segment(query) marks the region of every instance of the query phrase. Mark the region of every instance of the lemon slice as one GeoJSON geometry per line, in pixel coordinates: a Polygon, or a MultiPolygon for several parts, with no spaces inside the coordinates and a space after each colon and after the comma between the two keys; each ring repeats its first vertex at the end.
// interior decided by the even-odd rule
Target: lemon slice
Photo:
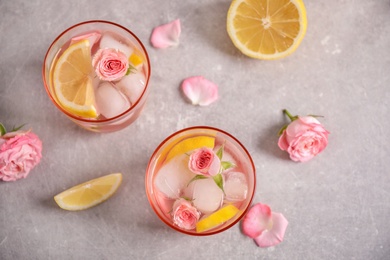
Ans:
{"type": "Polygon", "coordinates": [[[139,52],[139,50],[138,52],[137,50],[133,52],[129,57],[129,61],[134,67],[138,69],[143,64],[143,60],[144,60],[142,56],[139,52]]]}
{"type": "Polygon", "coordinates": [[[306,10],[302,0],[280,0],[276,1],[264,0],[233,0],[230,6],[227,16],[227,31],[234,45],[243,53],[248,56],[253,58],[269,60],[283,58],[294,52],[300,44],[306,32],[307,24],[306,10]]]}
{"type": "Polygon", "coordinates": [[[89,76],[92,70],[91,52],[89,40],[85,39],[70,45],[59,58],[54,68],[53,79],[54,88],[58,101],[63,108],[69,112],[75,115],[88,118],[96,118],[98,115],[95,106],[95,99],[91,76],[89,76]]]}
{"type": "Polygon", "coordinates": [[[177,155],[181,155],[202,147],[213,148],[214,146],[215,139],[214,137],[206,136],[197,136],[195,137],[191,137],[184,140],[178,143],[170,149],[166,157],[166,162],[167,162],[177,155]]]}
{"type": "Polygon", "coordinates": [[[207,217],[204,218],[197,222],[196,226],[196,230],[198,233],[206,231],[224,223],[233,217],[239,212],[238,208],[232,205],[228,205],[224,207],[213,213],[207,217]]]}
{"type": "Polygon", "coordinates": [[[122,173],[114,173],[102,177],[91,180],[68,189],[57,195],[54,198],[54,199],[60,208],[73,211],[86,209],[96,205],[106,200],[114,194],[120,185],[122,180],[122,173]]]}

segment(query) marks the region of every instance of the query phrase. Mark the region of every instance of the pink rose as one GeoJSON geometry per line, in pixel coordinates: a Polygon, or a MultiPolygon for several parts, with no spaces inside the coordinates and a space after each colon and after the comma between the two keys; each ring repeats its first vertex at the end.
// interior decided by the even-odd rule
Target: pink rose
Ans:
{"type": "Polygon", "coordinates": [[[219,173],[221,165],[220,159],[218,157],[213,151],[212,149],[208,148],[200,148],[191,154],[189,161],[189,169],[193,172],[197,174],[203,175],[208,177],[217,175],[219,173]]]}
{"type": "Polygon", "coordinates": [[[325,149],[328,143],[328,136],[329,132],[326,130],[324,128],[318,120],[311,116],[307,116],[305,117],[296,117],[287,127],[283,132],[278,141],[278,145],[281,149],[286,151],[290,154],[290,158],[294,161],[304,162],[309,160],[325,149]]]}
{"type": "Polygon", "coordinates": [[[99,49],[94,56],[93,61],[92,59],[92,64],[99,79],[107,81],[113,81],[118,80],[125,76],[129,67],[128,59],[124,53],[116,49],[108,48],[103,49],[99,49]]]}
{"type": "Polygon", "coordinates": [[[41,140],[35,134],[31,132],[18,131],[8,133],[0,137],[0,180],[7,181],[14,181],[22,178],[26,178],[30,171],[32,169],[39,163],[41,158],[42,144],[41,140]]]}
{"type": "Polygon", "coordinates": [[[194,208],[190,202],[182,198],[179,199],[174,202],[172,210],[173,220],[174,224],[186,230],[190,230],[195,228],[196,224],[200,217],[200,213],[195,207],[194,208]]]}

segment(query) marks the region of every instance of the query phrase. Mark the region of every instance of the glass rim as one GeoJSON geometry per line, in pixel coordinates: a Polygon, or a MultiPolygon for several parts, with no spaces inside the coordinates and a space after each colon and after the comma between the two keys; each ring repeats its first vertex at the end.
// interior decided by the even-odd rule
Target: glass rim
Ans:
{"type": "Polygon", "coordinates": [[[81,121],[87,123],[105,123],[117,120],[129,113],[133,110],[136,109],[139,103],[146,93],[149,86],[150,77],[151,73],[150,61],[148,53],[145,47],[140,39],[131,31],[125,27],[117,23],[105,20],[89,20],[82,22],[78,23],[71,26],[66,29],[56,37],[50,45],[45,55],[42,70],[42,76],[45,89],[47,93],[51,100],[57,108],[69,117],[77,121],[81,121]],[[79,117],[74,115],[63,108],[57,103],[49,89],[47,82],[47,78],[45,74],[46,64],[49,52],[51,51],[54,45],[64,34],[77,27],[87,24],[92,24],[94,23],[98,23],[111,25],[122,29],[134,37],[134,38],[141,47],[145,55],[147,61],[148,73],[146,78],[145,87],[142,93],[135,103],[128,109],[121,113],[113,117],[104,119],[91,119],[79,117]]]}
{"type": "Polygon", "coordinates": [[[157,147],[154,151],[150,158],[146,169],[145,182],[145,187],[146,193],[149,203],[159,219],[163,221],[166,225],[175,230],[188,235],[197,236],[207,236],[214,235],[220,233],[229,229],[238,223],[247,212],[251,206],[256,190],[256,169],[252,158],[250,154],[243,144],[235,137],[229,133],[216,127],[199,125],[185,128],[177,131],[171,134],[162,141],[157,147]],[[249,160],[251,169],[253,170],[253,191],[250,195],[250,197],[244,210],[242,211],[240,216],[225,227],[217,230],[213,230],[209,232],[201,233],[197,233],[193,231],[188,231],[177,227],[165,219],[165,217],[161,216],[158,210],[157,211],[158,206],[153,203],[151,197],[155,195],[149,192],[149,186],[153,185],[152,180],[149,183],[148,179],[149,173],[151,170],[151,165],[152,159],[156,157],[157,153],[160,151],[161,147],[165,145],[169,140],[178,135],[185,132],[198,129],[201,130],[208,130],[220,132],[225,135],[234,140],[243,150],[249,160]]]}

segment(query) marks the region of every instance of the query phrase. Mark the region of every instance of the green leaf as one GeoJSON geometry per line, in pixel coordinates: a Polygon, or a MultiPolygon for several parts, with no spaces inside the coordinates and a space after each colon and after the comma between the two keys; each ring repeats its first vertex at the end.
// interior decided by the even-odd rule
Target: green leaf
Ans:
{"type": "Polygon", "coordinates": [[[0,123],[0,136],[1,136],[7,133],[6,129],[2,123],[0,123]]]}
{"type": "Polygon", "coordinates": [[[224,147],[223,144],[218,150],[216,153],[216,154],[221,161],[223,156],[223,151],[224,147]]]}
{"type": "Polygon", "coordinates": [[[194,176],[189,182],[187,185],[187,187],[188,187],[190,183],[196,180],[202,179],[206,179],[207,177],[203,175],[199,175],[201,174],[194,176]]]}
{"type": "Polygon", "coordinates": [[[20,130],[25,124],[23,124],[17,127],[15,127],[10,131],[12,132],[20,130]]]}
{"type": "Polygon", "coordinates": [[[132,70],[136,70],[136,68],[129,64],[129,67],[125,75],[127,76],[128,75],[134,71],[132,70]]]}
{"type": "Polygon", "coordinates": [[[236,166],[235,164],[229,161],[223,161],[222,160],[221,165],[224,171],[225,170],[232,168],[236,166]]]}
{"type": "Polygon", "coordinates": [[[309,114],[311,115],[307,115],[315,118],[324,118],[324,116],[320,115],[315,115],[309,114]]]}
{"type": "Polygon", "coordinates": [[[214,181],[219,188],[224,192],[223,185],[223,178],[221,174],[220,173],[214,176],[213,177],[214,181]]]}
{"type": "Polygon", "coordinates": [[[288,124],[284,125],[280,130],[279,129],[278,136],[282,135],[284,130],[288,127],[288,124]]]}
{"type": "Polygon", "coordinates": [[[191,202],[193,199],[190,198],[185,196],[183,196],[181,197],[187,201],[191,202]]]}

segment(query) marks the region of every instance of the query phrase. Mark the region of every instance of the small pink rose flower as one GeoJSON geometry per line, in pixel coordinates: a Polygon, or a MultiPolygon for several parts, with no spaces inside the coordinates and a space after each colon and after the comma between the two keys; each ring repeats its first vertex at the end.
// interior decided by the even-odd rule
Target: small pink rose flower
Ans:
{"type": "Polygon", "coordinates": [[[214,102],[218,99],[218,86],[214,83],[208,80],[201,76],[193,76],[195,77],[190,77],[186,79],[182,82],[182,90],[186,97],[190,100],[193,105],[207,106],[214,102]]]}
{"type": "Polygon", "coordinates": [[[102,49],[99,49],[93,57],[92,64],[95,69],[95,71],[100,80],[109,81],[113,81],[120,80],[124,76],[125,76],[128,70],[129,66],[128,59],[124,53],[119,50],[110,48],[106,48],[102,49]]]}
{"type": "Polygon", "coordinates": [[[180,21],[181,20],[177,19],[173,21],[172,22],[155,27],[152,32],[151,36],[150,41],[153,47],[158,48],[166,48],[176,46],[179,44],[179,39],[181,32],[181,26],[180,21]]]}
{"type": "Polygon", "coordinates": [[[219,157],[215,154],[213,150],[209,148],[200,148],[195,151],[190,155],[189,162],[189,169],[194,173],[206,176],[207,177],[214,176],[218,174],[220,170],[221,164],[219,157]]]}
{"type": "Polygon", "coordinates": [[[0,137],[0,180],[7,181],[15,181],[22,178],[26,178],[30,171],[39,163],[42,156],[41,152],[42,150],[42,143],[38,136],[31,132],[19,131],[8,133],[0,137]]]}
{"type": "Polygon", "coordinates": [[[285,113],[289,116],[292,121],[282,133],[278,141],[278,145],[280,149],[288,152],[290,156],[291,160],[296,161],[305,162],[311,159],[325,149],[328,143],[328,136],[329,132],[325,129],[317,119],[312,116],[308,116],[302,117],[297,116],[293,117],[285,109],[285,113]]]}
{"type": "Polygon", "coordinates": [[[200,212],[188,201],[182,198],[180,198],[174,202],[172,210],[173,221],[175,225],[186,230],[190,230],[195,228],[196,224],[200,217],[200,212]]]}
{"type": "Polygon", "coordinates": [[[267,247],[274,246],[282,242],[285,234],[285,231],[289,223],[281,213],[272,212],[269,206],[265,204],[257,203],[251,208],[245,216],[242,222],[242,227],[243,233],[253,239],[259,247],[267,247]]]}

